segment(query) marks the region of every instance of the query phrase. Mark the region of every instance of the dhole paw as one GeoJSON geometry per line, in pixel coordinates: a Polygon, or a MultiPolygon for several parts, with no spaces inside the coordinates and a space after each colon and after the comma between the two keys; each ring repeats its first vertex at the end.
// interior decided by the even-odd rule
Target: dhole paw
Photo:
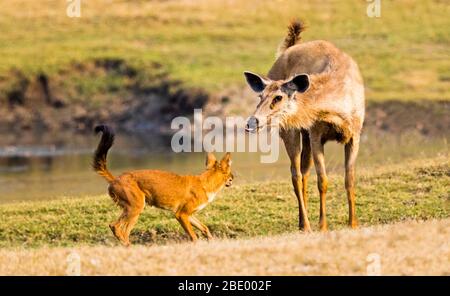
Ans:
{"type": "Polygon", "coordinates": [[[114,236],[119,240],[121,244],[127,247],[131,245],[131,242],[130,244],[129,240],[124,239],[121,234],[118,230],[116,226],[117,225],[111,224],[109,226],[114,236]]]}

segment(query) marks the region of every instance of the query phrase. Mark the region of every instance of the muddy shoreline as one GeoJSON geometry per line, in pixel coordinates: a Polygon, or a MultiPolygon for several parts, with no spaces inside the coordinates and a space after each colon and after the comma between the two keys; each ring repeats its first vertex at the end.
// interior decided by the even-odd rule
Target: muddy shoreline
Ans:
{"type": "MultiPolygon", "coordinates": [[[[157,147],[166,142],[170,144],[170,137],[173,132],[170,128],[170,119],[180,114],[171,115],[167,113],[154,114],[148,117],[145,112],[145,108],[137,107],[127,110],[119,115],[113,111],[109,113],[104,109],[100,116],[97,110],[83,110],[83,118],[78,117],[72,110],[80,108],[79,106],[73,106],[62,112],[58,112],[54,117],[49,117],[52,112],[45,110],[47,117],[44,122],[34,119],[33,124],[21,125],[17,120],[5,121],[5,112],[11,118],[16,118],[22,116],[24,112],[36,112],[22,108],[18,110],[0,110],[0,126],[0,146],[14,145],[53,144],[69,142],[73,134],[91,136],[93,126],[98,123],[107,123],[114,127],[119,133],[131,135],[137,138],[150,135],[154,136],[151,141],[146,141],[146,146],[150,142],[158,143],[157,147]],[[143,114],[139,114],[140,109],[144,109],[143,114]],[[50,128],[45,124],[51,121],[50,128]]],[[[387,133],[392,134],[415,133],[429,137],[450,137],[448,129],[450,125],[450,102],[441,101],[406,102],[396,101],[369,103],[366,109],[366,116],[364,128],[379,132],[381,134],[387,133]]],[[[214,115],[224,116],[224,114],[216,111],[214,115]]],[[[38,113],[37,118],[43,118],[38,113]]],[[[187,112],[183,115],[190,116],[187,112]]]]}
{"type": "MultiPolygon", "coordinates": [[[[97,59],[83,64],[73,63],[56,73],[40,73],[28,76],[17,70],[12,70],[6,75],[0,77],[0,145],[12,145],[18,142],[26,143],[47,134],[51,137],[61,138],[74,133],[87,134],[92,132],[93,126],[100,123],[108,123],[117,130],[128,134],[141,133],[164,135],[171,134],[170,123],[175,116],[192,117],[194,108],[202,108],[204,116],[214,115],[219,116],[232,115],[247,116],[254,107],[250,101],[254,98],[245,91],[231,92],[224,91],[220,94],[211,94],[201,89],[184,86],[182,82],[171,79],[170,75],[163,70],[161,65],[153,64],[145,71],[140,68],[131,66],[121,59],[97,59]]],[[[440,101],[429,100],[415,101],[406,101],[396,100],[377,102],[371,102],[369,97],[366,109],[365,127],[385,132],[398,134],[412,130],[427,136],[448,136],[448,126],[450,126],[450,101],[444,99],[440,101]]]]}

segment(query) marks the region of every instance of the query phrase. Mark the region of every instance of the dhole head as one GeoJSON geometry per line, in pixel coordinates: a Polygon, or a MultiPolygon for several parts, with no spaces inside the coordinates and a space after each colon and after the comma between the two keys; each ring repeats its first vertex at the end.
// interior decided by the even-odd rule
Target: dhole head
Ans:
{"type": "Polygon", "coordinates": [[[218,160],[217,162],[216,158],[213,153],[208,153],[207,155],[206,162],[206,166],[207,170],[210,170],[219,176],[219,177],[226,187],[230,187],[232,184],[233,179],[233,175],[231,171],[231,155],[228,151],[219,162],[218,160]]]}
{"type": "Polygon", "coordinates": [[[305,93],[309,89],[310,83],[309,74],[301,74],[295,75],[286,80],[272,80],[260,76],[251,72],[244,72],[245,77],[250,87],[257,93],[260,100],[253,115],[248,119],[246,127],[246,132],[257,132],[267,126],[282,124],[286,121],[288,117],[296,114],[297,108],[297,99],[301,98],[297,95],[305,93]]]}

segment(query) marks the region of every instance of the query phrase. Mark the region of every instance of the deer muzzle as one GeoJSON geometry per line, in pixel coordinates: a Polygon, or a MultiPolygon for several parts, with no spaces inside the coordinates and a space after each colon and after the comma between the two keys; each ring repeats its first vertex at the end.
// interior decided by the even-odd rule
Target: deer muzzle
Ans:
{"type": "Polygon", "coordinates": [[[259,120],[254,116],[252,116],[248,119],[247,124],[245,130],[248,132],[252,132],[252,133],[257,131],[259,126],[259,120]]]}

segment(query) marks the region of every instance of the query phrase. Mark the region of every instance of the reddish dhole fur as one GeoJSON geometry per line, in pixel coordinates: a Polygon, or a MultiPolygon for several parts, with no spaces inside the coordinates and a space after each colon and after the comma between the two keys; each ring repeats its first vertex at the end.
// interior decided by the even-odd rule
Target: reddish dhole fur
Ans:
{"type": "Polygon", "coordinates": [[[209,229],[193,215],[198,211],[204,208],[208,203],[212,202],[222,188],[231,186],[233,177],[231,170],[231,156],[229,152],[218,162],[212,153],[207,153],[206,170],[199,175],[190,175],[182,176],[169,172],[154,170],[139,170],[126,172],[115,178],[107,168],[106,163],[107,152],[113,144],[114,138],[114,133],[108,126],[100,125],[95,128],[96,133],[103,132],[102,137],[94,154],[93,169],[109,183],[108,192],[113,201],[124,210],[118,220],[110,224],[110,228],[116,238],[126,246],[130,245],[129,236],[132,229],[136,223],[146,204],[173,212],[176,218],[193,242],[198,239],[193,226],[201,231],[209,239],[213,239],[209,229]]]}

